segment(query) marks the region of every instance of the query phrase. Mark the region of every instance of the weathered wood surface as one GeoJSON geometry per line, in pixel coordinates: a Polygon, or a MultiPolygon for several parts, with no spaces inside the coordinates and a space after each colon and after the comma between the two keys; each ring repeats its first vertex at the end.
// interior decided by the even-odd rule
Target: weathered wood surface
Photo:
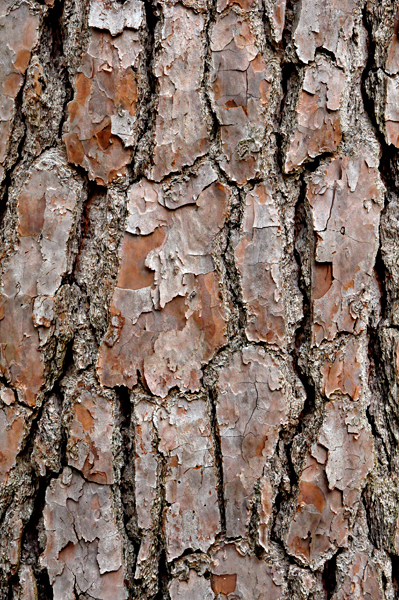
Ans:
{"type": "Polygon", "coordinates": [[[397,0],[0,0],[0,8],[0,600],[393,600],[399,598],[399,9],[397,0]]]}

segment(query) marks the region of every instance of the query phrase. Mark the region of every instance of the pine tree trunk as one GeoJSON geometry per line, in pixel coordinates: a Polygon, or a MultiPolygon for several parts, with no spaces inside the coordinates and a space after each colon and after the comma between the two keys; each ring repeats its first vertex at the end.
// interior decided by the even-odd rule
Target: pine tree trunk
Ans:
{"type": "Polygon", "coordinates": [[[2,0],[0,38],[1,127],[0,478],[0,600],[346,600],[393,600],[399,597],[399,82],[399,2],[392,0],[255,0],[47,0],[2,0]]]}

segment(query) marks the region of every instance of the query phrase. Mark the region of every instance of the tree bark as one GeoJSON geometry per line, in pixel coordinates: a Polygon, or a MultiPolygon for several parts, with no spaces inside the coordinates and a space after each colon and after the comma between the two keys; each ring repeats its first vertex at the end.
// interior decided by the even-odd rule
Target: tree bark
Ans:
{"type": "Polygon", "coordinates": [[[393,0],[198,0],[2,0],[0,20],[1,167],[0,440],[0,600],[138,600],[393,600],[399,597],[399,259],[399,4],[393,0]]]}

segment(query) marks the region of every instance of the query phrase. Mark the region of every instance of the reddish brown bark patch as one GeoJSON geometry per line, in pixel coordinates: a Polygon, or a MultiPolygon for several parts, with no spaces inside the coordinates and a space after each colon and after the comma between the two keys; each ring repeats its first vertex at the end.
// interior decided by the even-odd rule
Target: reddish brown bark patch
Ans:
{"type": "MultiPolygon", "coordinates": [[[[205,178],[204,188],[197,196],[194,203],[181,204],[174,212],[163,207],[166,198],[172,198],[169,193],[164,196],[161,187],[145,181],[134,185],[129,192],[127,230],[122,247],[121,264],[111,306],[111,314],[117,316],[116,330],[112,322],[101,347],[98,365],[101,382],[110,387],[123,384],[131,388],[137,381],[137,370],[142,373],[150,390],[164,398],[172,387],[177,386],[184,390],[198,391],[200,385],[201,367],[225,341],[226,319],[220,288],[220,276],[216,271],[212,253],[216,237],[223,227],[227,212],[228,190],[217,181],[208,186],[205,178]]],[[[186,189],[193,191],[198,185],[197,181],[186,189]]]]}
{"type": "MultiPolygon", "coordinates": [[[[64,137],[69,161],[86,169],[90,178],[105,186],[126,172],[126,165],[130,163],[133,153],[131,147],[135,142],[135,130],[138,77],[134,68],[138,57],[142,50],[138,33],[132,30],[126,30],[115,39],[108,32],[92,29],[88,50],[83,58],[74,82],[75,97],[68,105],[69,118],[66,125],[66,133],[64,137]]],[[[99,19],[92,17],[94,23],[99,19]]]]}

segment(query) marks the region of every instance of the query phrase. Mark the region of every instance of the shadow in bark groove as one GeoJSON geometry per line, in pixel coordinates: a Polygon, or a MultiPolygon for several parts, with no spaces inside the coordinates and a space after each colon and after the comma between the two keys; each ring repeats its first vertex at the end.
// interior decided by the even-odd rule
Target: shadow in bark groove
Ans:
{"type": "Polygon", "coordinates": [[[134,426],[132,406],[129,392],[126,388],[122,387],[116,390],[120,404],[120,431],[122,439],[123,465],[121,472],[121,478],[120,485],[124,524],[126,533],[128,540],[131,545],[131,552],[127,549],[128,554],[127,567],[126,582],[128,589],[132,592],[134,589],[134,574],[136,566],[136,561],[140,547],[140,538],[137,525],[135,490],[134,484],[135,478],[135,467],[134,426]]]}
{"type": "Polygon", "coordinates": [[[158,566],[158,581],[159,591],[153,600],[170,600],[170,596],[168,588],[170,574],[169,573],[168,565],[166,557],[166,553],[164,549],[162,549],[159,559],[158,566]]]}
{"type": "Polygon", "coordinates": [[[224,492],[223,458],[221,447],[221,442],[218,422],[217,419],[217,393],[216,386],[213,386],[208,389],[208,393],[210,410],[210,420],[215,456],[215,463],[217,474],[217,492],[220,516],[222,534],[226,535],[226,516],[224,492]]]}
{"type": "Polygon", "coordinates": [[[337,584],[336,575],[336,569],[338,552],[329,560],[325,563],[322,576],[322,580],[324,588],[326,592],[326,600],[330,600],[333,596],[337,584]]]}
{"type": "Polygon", "coordinates": [[[154,127],[157,114],[158,93],[159,85],[153,71],[153,66],[157,48],[157,42],[155,34],[158,24],[162,17],[158,6],[156,0],[143,0],[146,21],[147,35],[144,46],[145,50],[145,65],[148,86],[141,101],[142,105],[146,107],[141,130],[138,136],[133,155],[132,160],[129,166],[130,178],[130,185],[140,180],[144,173],[145,169],[150,163],[155,141],[154,127]]]}
{"type": "Polygon", "coordinates": [[[393,555],[391,556],[392,568],[392,578],[393,586],[397,600],[399,597],[399,556],[395,556],[393,555]]]}
{"type": "Polygon", "coordinates": [[[32,567],[37,584],[38,598],[41,600],[53,600],[53,589],[46,569],[41,568],[39,562],[39,557],[43,550],[40,543],[40,538],[43,534],[43,524],[42,517],[45,504],[45,494],[52,477],[41,478],[35,500],[32,515],[30,520],[25,527],[21,545],[21,562],[32,567]]]}

